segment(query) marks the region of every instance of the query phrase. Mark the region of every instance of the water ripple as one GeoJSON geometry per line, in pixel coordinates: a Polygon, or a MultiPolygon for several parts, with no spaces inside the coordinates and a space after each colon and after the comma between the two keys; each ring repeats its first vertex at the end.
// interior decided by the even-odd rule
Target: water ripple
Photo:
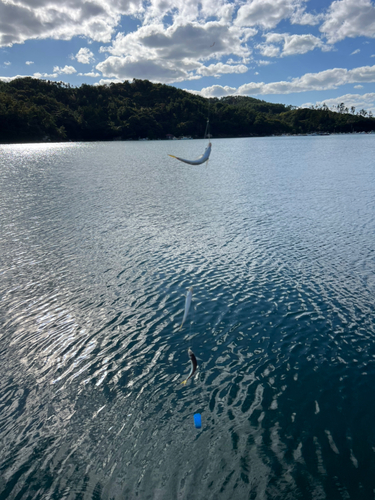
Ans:
{"type": "MultiPolygon", "coordinates": [[[[0,427],[3,445],[0,454],[0,497],[13,499],[96,498],[253,498],[370,498],[375,484],[367,472],[375,444],[373,425],[375,406],[370,397],[375,363],[373,296],[375,280],[373,170],[367,166],[374,148],[370,137],[278,138],[214,142],[215,155],[206,169],[177,169],[165,159],[169,143],[137,143],[4,146],[0,150],[0,367],[0,427]],[[189,369],[188,347],[194,349],[199,369],[187,386],[180,385],[189,369]],[[191,285],[195,286],[189,316],[180,331],[186,291],[191,285]],[[195,431],[192,415],[202,413],[203,430],[195,431]],[[351,141],[364,141],[360,151],[346,144],[351,141]],[[335,161],[329,161],[331,148],[335,151],[335,161]],[[238,164],[231,162],[235,150],[238,164]]],[[[202,143],[188,140],[182,149],[202,143]]]]}

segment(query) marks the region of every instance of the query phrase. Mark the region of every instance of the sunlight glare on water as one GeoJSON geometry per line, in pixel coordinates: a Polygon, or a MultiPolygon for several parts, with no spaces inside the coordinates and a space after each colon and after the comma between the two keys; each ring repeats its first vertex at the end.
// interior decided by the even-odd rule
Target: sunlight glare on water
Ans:
{"type": "Polygon", "coordinates": [[[373,499],[375,458],[374,341],[375,249],[375,136],[284,137],[214,140],[209,165],[189,167],[166,155],[197,158],[207,145],[203,140],[16,145],[0,146],[0,495],[1,499],[266,499],[373,499]],[[197,356],[198,370],[186,386],[180,385],[190,370],[188,347],[197,356]],[[193,299],[187,319],[180,330],[188,287],[194,286],[193,299]],[[202,430],[194,429],[193,414],[202,414],[202,430]]]}

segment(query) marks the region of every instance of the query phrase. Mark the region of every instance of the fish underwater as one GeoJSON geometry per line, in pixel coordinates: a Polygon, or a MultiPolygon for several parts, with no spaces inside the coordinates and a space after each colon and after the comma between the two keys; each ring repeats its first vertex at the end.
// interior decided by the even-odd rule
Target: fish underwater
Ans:
{"type": "Polygon", "coordinates": [[[185,306],[185,310],[181,326],[180,327],[181,330],[185,321],[188,314],[192,298],[193,288],[192,286],[191,286],[188,291],[188,292],[186,296],[185,306]]]}
{"type": "Polygon", "coordinates": [[[188,377],[182,383],[184,386],[190,378],[193,377],[194,374],[197,368],[197,361],[195,356],[192,350],[189,347],[188,352],[191,363],[191,368],[188,377]]]}
{"type": "Polygon", "coordinates": [[[212,144],[209,142],[208,146],[205,151],[200,157],[195,160],[188,160],[172,155],[168,155],[178,160],[191,165],[198,165],[208,161],[211,151],[212,144]]]}

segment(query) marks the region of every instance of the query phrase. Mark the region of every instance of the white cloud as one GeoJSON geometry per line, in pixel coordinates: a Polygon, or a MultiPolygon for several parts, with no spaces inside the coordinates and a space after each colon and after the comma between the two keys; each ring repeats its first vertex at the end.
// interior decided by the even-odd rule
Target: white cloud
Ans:
{"type": "Polygon", "coordinates": [[[205,24],[194,22],[183,24],[174,24],[166,29],[162,24],[147,25],[128,35],[118,34],[112,46],[100,50],[119,56],[130,56],[142,58],[148,57],[152,59],[159,58],[167,60],[204,59],[231,54],[243,58],[249,57],[250,51],[244,43],[248,38],[256,33],[255,29],[244,32],[240,29],[231,27],[225,24],[213,21],[205,24]]]}
{"type": "Polygon", "coordinates": [[[350,54],[353,55],[360,53],[360,49],[357,49],[355,50],[350,54]]]}
{"type": "Polygon", "coordinates": [[[33,77],[38,79],[45,78],[56,78],[58,77],[58,73],[52,73],[52,74],[36,72],[36,73],[33,74],[33,77]]]}
{"type": "MultiPolygon", "coordinates": [[[[105,82],[129,80],[138,78],[167,83],[173,83],[232,74],[243,74],[247,72],[251,61],[253,68],[270,64],[272,59],[305,54],[316,49],[324,51],[332,49],[334,43],[348,37],[366,36],[375,39],[375,0],[334,0],[322,15],[307,11],[308,0],[82,0],[0,0],[0,47],[23,42],[28,39],[57,39],[68,40],[77,35],[86,39],[85,45],[71,58],[82,64],[91,64],[95,61],[94,52],[87,47],[93,41],[109,44],[101,49],[101,53],[106,55],[105,60],[97,64],[96,68],[79,75],[96,78],[101,74],[105,82]],[[303,28],[304,34],[282,33],[272,32],[282,21],[307,26],[323,22],[320,28],[321,39],[303,28]],[[129,33],[119,32],[112,38],[121,27],[121,17],[129,14],[139,19],[139,28],[129,33]],[[257,39],[254,48],[260,60],[255,61],[252,50],[252,38],[264,32],[262,43],[257,39]]],[[[314,74],[308,74],[294,80],[266,83],[249,83],[237,88],[236,93],[268,94],[300,92],[315,88],[319,90],[336,88],[345,82],[358,83],[372,74],[372,69],[364,69],[361,75],[354,71],[337,68],[314,74]]],[[[41,78],[56,77],[61,74],[69,75],[76,74],[76,68],[67,65],[63,67],[55,66],[51,75],[44,73],[34,73],[41,78]]],[[[213,92],[228,92],[232,87],[212,86],[213,92]]],[[[353,49],[352,55],[358,54],[360,49],[353,49]]],[[[34,61],[26,61],[27,66],[34,61]]]]}
{"type": "MultiPolygon", "coordinates": [[[[238,39],[234,46],[235,51],[241,44],[244,53],[246,41],[256,33],[256,29],[272,30],[283,20],[288,20],[291,24],[310,25],[316,24],[323,19],[323,14],[310,13],[306,11],[307,0],[200,0],[87,0],[0,0],[0,47],[24,42],[29,39],[54,39],[69,40],[76,36],[86,37],[88,43],[95,41],[109,43],[120,25],[122,16],[131,15],[139,19],[141,27],[136,33],[120,35],[125,41],[132,37],[141,44],[145,33],[138,33],[144,29],[164,27],[166,37],[170,37],[172,43],[185,26],[200,26],[208,32],[207,26],[211,23],[204,24],[208,19],[226,27],[227,31],[237,28],[235,33],[238,39]],[[173,38],[167,29],[174,31],[173,38]],[[172,26],[165,27],[172,22],[172,26]]],[[[372,0],[334,0],[327,10],[321,30],[331,44],[348,37],[363,36],[375,38],[375,6],[372,0]]],[[[295,34],[275,44],[270,42],[260,46],[263,55],[270,57],[303,54],[315,48],[325,48],[321,40],[310,34],[299,35],[295,34]]],[[[93,53],[87,48],[81,48],[74,58],[84,64],[90,64],[94,59],[93,53]]],[[[121,52],[121,54],[111,53],[120,57],[133,56],[137,58],[137,54],[121,52]]],[[[217,46],[221,40],[213,38],[209,41],[217,46]]],[[[117,40],[113,45],[113,49],[121,43],[117,40]]],[[[220,44],[229,46],[229,39],[220,44]]],[[[218,49],[217,54],[223,53],[218,49]]]]}
{"type": "Polygon", "coordinates": [[[291,23],[293,24],[306,25],[317,25],[323,18],[324,20],[324,15],[322,14],[316,14],[306,13],[303,8],[297,8],[296,12],[293,15],[291,19],[291,23]]]}
{"type": "Polygon", "coordinates": [[[196,73],[203,76],[218,76],[222,74],[244,73],[248,71],[248,67],[244,65],[231,65],[220,63],[212,64],[207,67],[203,65],[197,69],[196,73]]]}
{"type": "Polygon", "coordinates": [[[122,80],[118,79],[102,79],[98,82],[94,83],[94,86],[106,85],[110,85],[112,83],[122,83],[122,80]]]}
{"type": "Polygon", "coordinates": [[[60,66],[56,66],[53,68],[53,72],[59,74],[72,74],[76,73],[76,69],[72,66],[67,66],[67,65],[63,68],[58,67],[60,66]]]}
{"type": "Polygon", "coordinates": [[[205,19],[216,20],[224,24],[232,23],[236,3],[226,0],[172,0],[74,0],[4,0],[0,0],[0,46],[11,46],[16,43],[22,43],[30,39],[51,39],[69,40],[76,36],[82,36],[87,38],[87,44],[91,41],[110,43],[112,37],[120,24],[122,16],[130,16],[137,17],[140,21],[140,25],[165,24],[172,22],[177,25],[193,22],[203,23],[205,19]]]}
{"type": "Polygon", "coordinates": [[[28,75],[15,75],[17,76],[5,77],[1,77],[0,75],[0,81],[7,83],[15,79],[22,78],[24,78],[28,75]]]}
{"type": "Polygon", "coordinates": [[[256,47],[264,57],[282,57],[305,53],[313,50],[316,48],[325,49],[324,43],[318,38],[310,34],[302,35],[291,35],[287,33],[280,34],[278,33],[268,33],[264,35],[265,39],[265,42],[260,44],[256,47]],[[281,44],[281,48],[277,46],[281,44]]]}
{"type": "Polygon", "coordinates": [[[84,64],[90,64],[90,63],[95,61],[94,53],[87,48],[81,48],[78,52],[74,57],[79,63],[84,64]]]}
{"type": "Polygon", "coordinates": [[[290,19],[291,23],[300,24],[316,24],[320,18],[305,12],[304,4],[304,0],[249,0],[239,8],[235,22],[236,26],[259,26],[265,29],[274,29],[283,19],[290,19]]]}
{"type": "Polygon", "coordinates": [[[11,64],[11,62],[7,61],[3,63],[5,64],[3,65],[10,66],[11,64]]]}
{"type": "Polygon", "coordinates": [[[36,72],[32,76],[30,75],[17,75],[9,77],[1,77],[0,75],[0,81],[7,82],[9,82],[16,79],[29,78],[34,78],[38,79],[47,78],[57,78],[59,74],[55,73],[52,73],[52,74],[36,72]]]}
{"type": "Polygon", "coordinates": [[[78,76],[85,76],[93,78],[97,78],[97,77],[101,76],[100,73],[95,72],[91,71],[93,72],[83,73],[78,73],[78,76]]]}
{"type": "Polygon", "coordinates": [[[165,64],[163,68],[157,61],[147,60],[140,60],[131,56],[122,57],[114,56],[110,56],[103,62],[98,64],[96,67],[105,77],[114,78],[117,80],[129,80],[134,78],[145,79],[162,82],[174,82],[188,80],[192,75],[184,68],[179,69],[177,66],[169,64],[165,64]]]}
{"type": "Polygon", "coordinates": [[[363,85],[355,85],[354,88],[358,89],[362,89],[363,87],[363,85]]]}
{"type": "Polygon", "coordinates": [[[146,23],[158,21],[160,22],[168,15],[172,15],[174,22],[180,23],[185,22],[191,22],[200,19],[215,18],[221,21],[227,22],[231,20],[233,15],[235,4],[224,0],[203,0],[199,2],[195,0],[151,0],[145,7],[144,15],[146,23]]]}
{"type": "Polygon", "coordinates": [[[361,36],[365,36],[371,38],[375,38],[375,5],[369,0],[336,0],[330,5],[325,21],[320,28],[321,32],[327,37],[329,43],[335,43],[346,38],[353,38],[361,36]]]}
{"type": "Polygon", "coordinates": [[[108,43],[114,33],[114,29],[120,21],[121,15],[137,14],[142,11],[142,0],[78,0],[72,1],[42,0],[0,0],[0,46],[10,46],[16,43],[21,43],[29,39],[44,39],[48,38],[69,40],[75,36],[84,36],[96,41],[108,43]]]}
{"type": "Polygon", "coordinates": [[[118,34],[111,46],[101,48],[101,52],[107,52],[111,54],[107,59],[97,65],[96,69],[102,72],[105,77],[123,79],[142,78],[167,83],[177,82],[199,78],[204,75],[245,72],[245,65],[216,63],[205,67],[204,62],[213,59],[219,60],[225,56],[232,55],[245,62],[249,59],[251,53],[246,44],[247,40],[257,32],[253,30],[243,30],[218,22],[212,21],[205,24],[195,22],[184,24],[174,24],[167,28],[160,24],[149,25],[139,28],[137,32],[126,34],[118,34]]]}
{"type": "Polygon", "coordinates": [[[263,43],[265,44],[260,44],[255,47],[260,51],[260,52],[262,56],[267,57],[273,58],[276,57],[280,57],[280,53],[281,51],[280,47],[270,43],[263,43]]]}
{"type": "Polygon", "coordinates": [[[26,61],[25,65],[26,64],[27,65],[31,65],[35,63],[32,61],[26,61]]]}
{"type": "Polygon", "coordinates": [[[193,91],[186,89],[185,90],[191,93],[195,94],[202,95],[205,97],[222,97],[236,94],[236,88],[227,86],[214,85],[212,86],[207,88],[202,90],[203,91],[193,91]]]}
{"type": "Polygon", "coordinates": [[[199,93],[204,96],[212,96],[215,91],[218,96],[234,94],[239,95],[263,95],[284,94],[297,93],[311,91],[320,91],[334,89],[346,84],[375,82],[375,66],[366,66],[349,70],[342,68],[336,68],[316,73],[308,73],[299,78],[295,78],[289,81],[283,81],[268,83],[258,83],[252,82],[242,85],[234,90],[227,87],[215,86],[204,88],[199,93]]]}

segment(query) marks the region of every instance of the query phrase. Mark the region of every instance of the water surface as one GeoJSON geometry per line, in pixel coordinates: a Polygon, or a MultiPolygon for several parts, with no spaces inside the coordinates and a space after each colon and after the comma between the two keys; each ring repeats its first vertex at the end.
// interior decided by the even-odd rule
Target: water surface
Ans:
{"type": "Polygon", "coordinates": [[[311,499],[374,499],[375,477],[374,385],[375,339],[374,308],[375,284],[375,135],[353,135],[321,137],[286,137],[214,140],[209,166],[190,167],[168,157],[167,153],[195,159],[207,145],[202,141],[164,141],[0,146],[0,497],[6,499],[311,499]],[[193,380],[181,385],[189,369],[188,346],[194,350],[200,368],[193,380]],[[185,326],[179,331],[184,309],[186,290],[194,285],[193,302],[185,326]],[[202,413],[202,430],[194,429],[193,414],[202,413]]]}

